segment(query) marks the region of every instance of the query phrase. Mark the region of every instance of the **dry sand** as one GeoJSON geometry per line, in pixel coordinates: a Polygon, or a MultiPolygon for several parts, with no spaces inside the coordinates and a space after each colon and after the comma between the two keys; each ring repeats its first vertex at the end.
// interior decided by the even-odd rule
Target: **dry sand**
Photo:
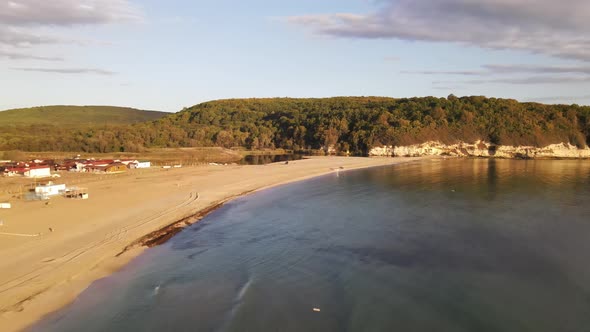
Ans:
{"type": "Polygon", "coordinates": [[[93,281],[111,274],[142,252],[146,247],[139,246],[118,255],[131,244],[148,234],[207,208],[254,190],[334,172],[337,168],[342,167],[346,170],[408,162],[420,158],[376,158],[314,157],[310,159],[257,166],[205,166],[186,168],[137,172],[111,178],[103,176],[103,181],[90,180],[82,185],[88,185],[90,200],[73,200],[60,197],[51,199],[50,203],[14,201],[12,209],[0,211],[0,219],[5,222],[0,228],[0,331],[21,330],[45,315],[69,303],[93,281]],[[21,234],[26,236],[9,235],[5,233],[21,234]]]}

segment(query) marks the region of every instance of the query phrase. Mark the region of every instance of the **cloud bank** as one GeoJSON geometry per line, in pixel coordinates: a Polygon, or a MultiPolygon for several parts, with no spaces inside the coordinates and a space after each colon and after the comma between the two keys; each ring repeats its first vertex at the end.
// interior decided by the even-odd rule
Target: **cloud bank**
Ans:
{"type": "Polygon", "coordinates": [[[555,102],[564,101],[571,102],[571,100],[588,100],[590,99],[590,95],[578,95],[574,96],[555,96],[543,97],[531,98],[527,99],[530,101],[545,102],[555,102]]]}
{"type": "Polygon", "coordinates": [[[0,50],[0,58],[4,58],[12,60],[32,60],[53,61],[62,61],[65,60],[61,57],[38,56],[24,53],[10,52],[0,50]]]}
{"type": "Polygon", "coordinates": [[[138,10],[125,0],[51,0],[47,1],[31,0],[2,0],[0,3],[0,22],[5,25],[14,26],[36,26],[40,25],[59,26],[95,24],[103,24],[117,22],[121,22],[141,19],[138,10]]]}
{"type": "Polygon", "coordinates": [[[450,71],[416,70],[406,70],[400,71],[400,74],[422,75],[435,76],[439,75],[444,76],[473,76],[486,77],[477,79],[462,81],[434,81],[434,85],[447,84],[486,84],[491,83],[531,85],[536,84],[557,84],[580,83],[586,83],[590,82],[590,66],[584,65],[553,66],[547,65],[528,65],[524,64],[502,65],[489,64],[487,65],[482,65],[480,70],[450,71]],[[511,77],[514,75],[523,75],[525,76],[511,77]]]}
{"type": "Polygon", "coordinates": [[[74,40],[61,36],[57,31],[78,26],[99,25],[128,22],[141,20],[141,11],[127,0],[0,0],[0,58],[11,60],[26,60],[59,61],[64,60],[54,56],[37,55],[32,48],[43,45],[68,44],[84,45],[89,43],[82,40],[74,40]]]}
{"type": "Polygon", "coordinates": [[[27,0],[0,0],[0,45],[15,47],[26,47],[45,44],[58,44],[72,42],[62,38],[41,32],[41,30],[53,28],[60,28],[84,25],[95,25],[127,22],[141,20],[141,12],[127,0],[53,0],[49,1],[27,0]]]}
{"type": "Polygon", "coordinates": [[[65,74],[93,74],[110,76],[116,74],[115,72],[101,69],[91,68],[45,68],[23,67],[19,67],[15,68],[11,68],[12,70],[32,72],[52,73],[65,74]]]}
{"type": "Polygon", "coordinates": [[[482,69],[478,70],[449,71],[427,70],[404,70],[399,72],[402,74],[437,75],[478,76],[502,75],[515,74],[571,74],[590,75],[590,66],[584,65],[555,66],[545,65],[530,65],[522,64],[500,65],[491,64],[487,65],[481,65],[482,69]]]}
{"type": "Polygon", "coordinates": [[[590,1],[584,0],[428,0],[377,0],[378,8],[370,13],[361,14],[341,13],[294,16],[287,18],[289,22],[307,27],[317,34],[336,37],[374,39],[393,39],[413,41],[446,42],[492,49],[503,49],[518,50],[558,57],[586,61],[590,61],[590,1]]]}
{"type": "MultiPolygon", "coordinates": [[[[36,47],[44,45],[77,45],[81,46],[91,44],[83,40],[74,40],[63,36],[64,29],[83,26],[112,24],[138,21],[142,19],[141,11],[127,0],[0,0],[0,59],[6,59],[12,61],[65,61],[60,57],[41,54],[36,47]]],[[[73,74],[115,75],[115,72],[103,69],[91,68],[51,68],[29,67],[16,67],[11,70],[46,73],[73,74]]]]}

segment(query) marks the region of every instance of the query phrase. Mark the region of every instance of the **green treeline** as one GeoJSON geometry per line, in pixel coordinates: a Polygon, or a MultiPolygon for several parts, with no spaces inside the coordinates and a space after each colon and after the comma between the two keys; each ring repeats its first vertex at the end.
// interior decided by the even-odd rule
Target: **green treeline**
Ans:
{"type": "Polygon", "coordinates": [[[458,98],[452,95],[447,98],[426,97],[422,98],[341,97],[321,99],[294,99],[290,98],[221,100],[203,103],[153,121],[122,125],[97,125],[81,127],[59,127],[46,125],[14,126],[7,132],[0,126],[0,150],[59,151],[108,152],[135,152],[154,147],[180,147],[203,146],[240,147],[253,149],[280,148],[298,151],[320,149],[325,146],[334,146],[338,151],[361,155],[366,154],[371,147],[383,145],[405,145],[434,140],[449,143],[483,140],[502,145],[523,145],[544,146],[555,143],[569,142],[581,148],[590,143],[590,107],[520,103],[514,100],[475,96],[458,98]]]}

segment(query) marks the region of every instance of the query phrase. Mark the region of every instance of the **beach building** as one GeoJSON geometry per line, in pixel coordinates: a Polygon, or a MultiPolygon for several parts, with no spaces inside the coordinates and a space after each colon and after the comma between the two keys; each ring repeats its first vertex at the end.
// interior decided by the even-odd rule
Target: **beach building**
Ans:
{"type": "Polygon", "coordinates": [[[40,197],[45,197],[56,196],[61,194],[66,191],[66,185],[64,184],[55,184],[51,182],[49,182],[46,184],[39,185],[35,187],[35,194],[40,197]]]}
{"type": "Polygon", "coordinates": [[[37,166],[25,167],[20,166],[16,167],[6,167],[3,172],[3,176],[22,176],[32,178],[36,178],[51,177],[51,168],[48,166],[37,166]]]}
{"type": "Polygon", "coordinates": [[[135,168],[141,169],[150,168],[151,166],[151,162],[149,161],[138,161],[135,168]]]}
{"type": "Polygon", "coordinates": [[[51,168],[48,166],[30,166],[24,173],[24,177],[35,178],[50,177],[51,175],[51,168]]]}
{"type": "Polygon", "coordinates": [[[19,175],[16,169],[12,167],[4,167],[2,171],[2,175],[8,177],[16,176],[19,175]]]}
{"type": "Polygon", "coordinates": [[[89,165],[85,166],[85,171],[87,172],[104,173],[119,173],[127,171],[127,166],[124,164],[120,162],[115,162],[105,165],[89,165]]]}
{"type": "Polygon", "coordinates": [[[97,172],[104,172],[105,168],[105,166],[99,166],[87,165],[85,164],[83,168],[83,172],[88,172],[92,173],[97,172]]]}
{"type": "Polygon", "coordinates": [[[55,164],[55,170],[59,170],[77,172],[96,172],[113,173],[126,171],[126,169],[143,168],[151,168],[151,162],[143,160],[141,161],[134,159],[102,159],[98,160],[92,159],[81,159],[66,159],[60,164],[55,164]]]}
{"type": "Polygon", "coordinates": [[[120,162],[116,162],[111,164],[110,164],[105,167],[105,172],[108,173],[114,173],[123,172],[127,171],[127,166],[124,164],[120,162]]]}
{"type": "Polygon", "coordinates": [[[83,172],[85,170],[86,164],[78,162],[77,161],[71,169],[70,167],[70,171],[79,172],[83,172]]]}
{"type": "Polygon", "coordinates": [[[104,160],[88,160],[86,163],[87,165],[103,167],[110,165],[114,163],[119,162],[119,160],[106,159],[104,160]]]}
{"type": "Polygon", "coordinates": [[[85,165],[79,160],[71,159],[67,159],[62,162],[62,163],[54,165],[54,169],[57,171],[71,171],[78,172],[83,170],[85,165]]]}
{"type": "Polygon", "coordinates": [[[0,209],[10,209],[11,207],[11,203],[6,202],[4,203],[0,203],[0,209]]]}
{"type": "Polygon", "coordinates": [[[124,164],[129,168],[131,169],[136,168],[150,168],[151,166],[151,162],[149,161],[142,160],[142,161],[130,159],[129,159],[120,160],[120,162],[124,164]]]}
{"type": "Polygon", "coordinates": [[[135,168],[131,165],[136,165],[138,162],[138,160],[132,159],[123,159],[118,161],[122,163],[125,165],[129,168],[135,168]]]}

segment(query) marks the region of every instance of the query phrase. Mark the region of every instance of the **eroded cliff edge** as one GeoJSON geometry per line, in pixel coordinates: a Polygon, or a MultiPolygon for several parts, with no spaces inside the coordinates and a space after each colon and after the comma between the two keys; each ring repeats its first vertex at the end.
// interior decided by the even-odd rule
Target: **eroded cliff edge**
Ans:
{"type": "Polygon", "coordinates": [[[588,147],[581,149],[569,143],[552,144],[544,147],[526,146],[516,146],[498,145],[483,141],[477,141],[474,143],[466,143],[462,142],[454,144],[446,144],[436,141],[430,141],[424,143],[405,146],[382,146],[372,148],[369,152],[369,156],[448,156],[471,157],[487,157],[508,158],[531,159],[570,158],[575,159],[590,158],[590,150],[588,147]]]}

